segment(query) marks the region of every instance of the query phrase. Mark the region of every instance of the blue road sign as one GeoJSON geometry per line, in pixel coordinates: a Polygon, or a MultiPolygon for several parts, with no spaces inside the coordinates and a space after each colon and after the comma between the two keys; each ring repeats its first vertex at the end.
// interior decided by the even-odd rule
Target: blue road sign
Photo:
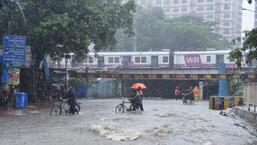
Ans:
{"type": "Polygon", "coordinates": [[[19,67],[24,67],[25,65],[25,61],[26,59],[25,54],[25,50],[27,46],[26,41],[26,36],[14,35],[5,35],[3,39],[3,62],[6,66],[19,67]]]}

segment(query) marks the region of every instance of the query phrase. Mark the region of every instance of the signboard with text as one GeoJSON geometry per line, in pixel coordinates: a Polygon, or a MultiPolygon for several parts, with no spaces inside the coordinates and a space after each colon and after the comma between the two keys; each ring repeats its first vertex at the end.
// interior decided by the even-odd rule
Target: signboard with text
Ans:
{"type": "Polygon", "coordinates": [[[26,53],[25,51],[27,46],[26,41],[26,36],[14,35],[5,35],[3,39],[3,62],[7,67],[11,66],[12,67],[24,67],[25,65],[26,60],[25,53],[26,53]]]}
{"type": "Polygon", "coordinates": [[[198,67],[202,66],[201,58],[199,54],[188,54],[184,56],[186,66],[189,67],[198,67]]]}

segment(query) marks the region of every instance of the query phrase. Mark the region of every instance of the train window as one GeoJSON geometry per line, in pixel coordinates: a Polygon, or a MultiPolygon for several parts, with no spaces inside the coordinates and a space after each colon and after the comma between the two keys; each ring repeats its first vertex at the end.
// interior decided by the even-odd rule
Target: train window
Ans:
{"type": "Polygon", "coordinates": [[[234,58],[228,57],[229,61],[230,62],[234,62],[236,60],[234,58]]]}
{"type": "Polygon", "coordinates": [[[89,56],[89,63],[93,63],[93,57],[89,56]]]}
{"type": "Polygon", "coordinates": [[[163,63],[167,63],[168,61],[168,56],[164,56],[163,59],[163,63]]]}
{"type": "Polygon", "coordinates": [[[207,62],[211,62],[211,56],[207,56],[207,62]]]}
{"type": "Polygon", "coordinates": [[[135,57],[135,63],[140,63],[140,57],[135,57]]]}
{"type": "Polygon", "coordinates": [[[141,57],[141,61],[142,63],[146,63],[146,57],[141,57]]]}
{"type": "Polygon", "coordinates": [[[113,57],[108,57],[108,63],[113,63],[113,57]]]}
{"type": "Polygon", "coordinates": [[[115,57],[115,63],[119,63],[119,57],[115,57]]]}

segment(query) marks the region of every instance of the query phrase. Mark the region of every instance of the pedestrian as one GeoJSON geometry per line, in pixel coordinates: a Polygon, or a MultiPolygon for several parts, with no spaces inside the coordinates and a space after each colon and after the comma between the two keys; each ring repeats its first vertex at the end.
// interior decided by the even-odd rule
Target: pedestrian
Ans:
{"type": "Polygon", "coordinates": [[[61,96],[65,96],[65,88],[63,84],[60,86],[60,90],[61,96]]]}
{"type": "Polygon", "coordinates": [[[2,94],[1,93],[4,103],[4,107],[7,108],[8,104],[9,97],[8,90],[7,86],[4,86],[2,94]]]}
{"type": "Polygon", "coordinates": [[[144,111],[143,106],[143,101],[142,103],[143,99],[143,92],[140,87],[138,87],[136,95],[139,97],[139,103],[138,101],[139,108],[142,110],[140,111],[144,111]]]}
{"type": "Polygon", "coordinates": [[[194,100],[197,101],[199,100],[199,90],[197,86],[195,86],[193,90],[194,96],[194,100]]]}
{"type": "Polygon", "coordinates": [[[13,85],[10,87],[9,96],[9,103],[8,101],[9,105],[10,106],[11,106],[15,108],[16,106],[16,101],[17,87],[13,85]]]}
{"type": "Polygon", "coordinates": [[[76,108],[76,99],[75,94],[73,88],[70,88],[67,95],[68,101],[68,105],[70,106],[69,111],[69,113],[74,114],[76,111],[78,114],[78,110],[76,108]]]}
{"type": "Polygon", "coordinates": [[[180,89],[179,91],[179,87],[176,87],[175,91],[174,92],[175,98],[177,102],[177,99],[179,99],[181,94],[180,89]]]}

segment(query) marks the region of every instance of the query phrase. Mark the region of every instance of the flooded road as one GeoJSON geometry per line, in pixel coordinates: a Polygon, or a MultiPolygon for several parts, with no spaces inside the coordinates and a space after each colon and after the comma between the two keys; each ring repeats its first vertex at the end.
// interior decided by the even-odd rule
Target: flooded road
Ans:
{"type": "Polygon", "coordinates": [[[116,105],[121,102],[121,99],[108,99],[104,100],[79,100],[82,104],[82,109],[80,115],[73,115],[51,116],[49,114],[50,109],[44,109],[38,111],[17,113],[16,115],[0,116],[0,144],[3,145],[256,145],[257,138],[241,127],[234,125],[237,122],[243,122],[240,120],[235,120],[231,118],[219,115],[220,111],[208,110],[208,102],[200,102],[193,105],[183,105],[181,101],[169,100],[144,100],[144,106],[145,112],[126,112],[122,114],[115,114],[114,110],[116,105]]]}

